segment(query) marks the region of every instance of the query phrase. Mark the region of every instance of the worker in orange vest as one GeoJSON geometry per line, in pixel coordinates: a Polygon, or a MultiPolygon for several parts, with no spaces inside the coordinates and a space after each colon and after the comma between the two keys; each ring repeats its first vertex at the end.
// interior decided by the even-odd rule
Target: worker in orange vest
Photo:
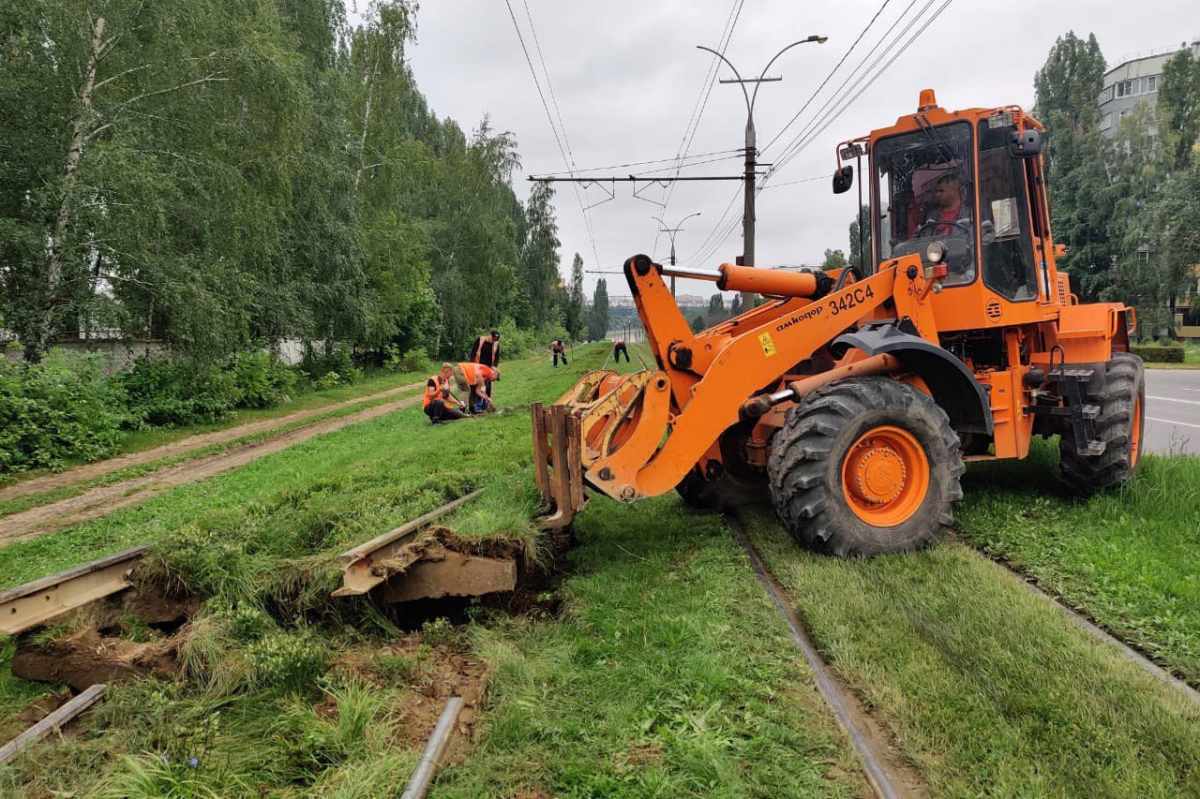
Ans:
{"type": "Polygon", "coordinates": [[[458,363],[453,369],[452,373],[457,387],[460,392],[468,396],[467,407],[469,413],[479,413],[486,409],[495,410],[494,402],[487,392],[487,386],[499,377],[498,369],[477,363],[470,362],[458,363]]]}
{"type": "Polygon", "coordinates": [[[614,343],[613,354],[615,362],[619,362],[621,354],[624,354],[627,363],[630,361],[629,354],[624,341],[620,338],[615,338],[614,343]]]}
{"type": "Polygon", "coordinates": [[[422,399],[422,408],[433,424],[439,424],[445,421],[450,421],[464,418],[465,414],[463,405],[454,394],[450,387],[450,382],[454,375],[454,365],[444,362],[439,373],[432,376],[427,380],[425,392],[422,399]]]}

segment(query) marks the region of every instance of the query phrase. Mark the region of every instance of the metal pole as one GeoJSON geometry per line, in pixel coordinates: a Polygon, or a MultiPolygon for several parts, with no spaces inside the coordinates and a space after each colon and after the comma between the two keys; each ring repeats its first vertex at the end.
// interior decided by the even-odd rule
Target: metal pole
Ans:
{"type": "MultiPolygon", "coordinates": [[[[743,225],[743,265],[751,266],[755,265],[755,191],[757,158],[756,135],[753,113],[759,87],[765,82],[776,82],[781,78],[766,78],[766,72],[783,53],[801,44],[812,42],[823,44],[828,37],[813,35],[784,47],[773,56],[757,78],[743,79],[737,69],[722,53],[704,46],[698,48],[714,54],[733,70],[737,80],[721,80],[722,83],[737,83],[742,89],[747,111],[745,135],[744,206],[743,225]],[[747,83],[756,84],[752,96],[746,89],[747,83]]],[[[747,311],[755,306],[755,293],[742,291],[742,308],[747,311]]]]}

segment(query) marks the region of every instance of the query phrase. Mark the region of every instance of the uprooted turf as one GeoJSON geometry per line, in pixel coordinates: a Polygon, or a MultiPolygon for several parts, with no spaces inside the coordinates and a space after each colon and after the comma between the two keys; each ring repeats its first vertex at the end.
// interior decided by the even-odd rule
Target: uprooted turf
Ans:
{"type": "Polygon", "coordinates": [[[844,561],[801,552],[766,509],[748,513],[748,528],[774,572],[794,596],[797,608],[834,667],[896,735],[904,754],[926,775],[933,794],[948,796],[1121,796],[1130,797],[1200,795],[1200,707],[1069,623],[1048,599],[1031,594],[1012,577],[960,544],[948,541],[921,553],[844,561]]]}

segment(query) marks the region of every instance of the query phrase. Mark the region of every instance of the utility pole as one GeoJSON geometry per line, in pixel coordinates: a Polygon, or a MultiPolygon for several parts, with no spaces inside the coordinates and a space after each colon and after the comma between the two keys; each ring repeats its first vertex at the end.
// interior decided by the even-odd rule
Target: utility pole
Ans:
{"type": "MultiPolygon", "coordinates": [[[[677,263],[676,259],[675,240],[676,234],[682,230],[682,224],[689,219],[695,217],[700,216],[702,212],[697,212],[682,218],[674,228],[669,228],[666,222],[662,219],[658,217],[651,218],[661,223],[662,227],[659,232],[667,233],[670,238],[670,264],[675,267],[677,263]]],[[[676,293],[676,289],[675,276],[672,274],[670,286],[672,296],[675,297],[676,293]]]]}
{"type": "MultiPolygon", "coordinates": [[[[755,188],[757,173],[757,156],[756,133],[753,114],[758,91],[762,83],[782,81],[782,77],[766,77],[766,72],[783,53],[801,44],[813,42],[824,44],[827,40],[826,36],[812,35],[804,39],[789,44],[773,56],[757,78],[743,79],[733,64],[721,52],[705,46],[696,46],[700,49],[714,54],[733,70],[736,79],[720,79],[721,84],[734,83],[741,85],[747,112],[747,120],[745,129],[744,200],[743,225],[743,255],[741,261],[743,265],[751,266],[755,265],[755,188]],[[756,84],[753,93],[747,91],[746,84],[756,84]]],[[[748,292],[742,292],[742,308],[748,310],[755,306],[755,294],[748,292]]]]}

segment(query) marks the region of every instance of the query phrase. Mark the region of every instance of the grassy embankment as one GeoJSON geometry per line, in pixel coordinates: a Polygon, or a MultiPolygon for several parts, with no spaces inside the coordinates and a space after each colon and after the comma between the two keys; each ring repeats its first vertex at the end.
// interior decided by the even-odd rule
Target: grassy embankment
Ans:
{"type": "MultiPolygon", "coordinates": [[[[448,521],[464,537],[504,537],[538,558],[533,529],[527,403],[557,396],[583,368],[599,366],[602,349],[581,352],[579,369],[552,371],[540,357],[513,365],[496,391],[507,413],[431,428],[417,407],[323,436],[201,484],[181,488],[108,518],[0,550],[0,572],[8,586],[135,543],[152,542],[154,571],[182,581],[208,599],[183,653],[186,677],[173,683],[150,680],[114,687],[84,733],[40,746],[0,774],[0,792],[107,791],[110,795],[155,796],[172,789],[198,796],[369,796],[402,782],[419,754],[405,734],[404,709],[427,676],[437,643],[476,652],[492,664],[493,711],[483,718],[484,744],[467,766],[447,776],[449,794],[509,796],[517,788],[592,785],[597,792],[642,795],[653,785],[671,794],[854,795],[861,791],[849,757],[799,668],[782,626],[715,520],[691,518],[670,498],[634,508],[600,506],[579,523],[583,542],[573,556],[580,572],[562,587],[564,620],[521,618],[458,632],[439,624],[425,629],[419,647],[400,655],[386,647],[397,631],[362,601],[333,602],[327,594],[338,582],[334,554],[476,486],[491,485],[487,496],[448,521]],[[341,665],[353,652],[353,670],[341,665]]],[[[0,716],[8,716],[49,690],[7,676],[9,647],[0,659],[0,716]]]]}
{"type": "Polygon", "coordinates": [[[895,735],[903,754],[925,774],[933,796],[1084,796],[1159,797],[1200,795],[1200,707],[1069,623],[1047,599],[1035,595],[963,545],[950,540],[921,553],[864,560],[841,561],[800,551],[766,509],[746,514],[751,536],[778,577],[792,593],[799,611],[833,666],[895,735]]]}
{"type": "MultiPolygon", "coordinates": [[[[178,441],[191,436],[214,432],[260,421],[275,419],[303,411],[333,406],[418,382],[425,377],[419,374],[378,374],[352,386],[305,394],[291,403],[271,409],[253,410],[240,410],[221,422],[175,428],[155,428],[144,431],[129,431],[124,433],[114,457],[141,452],[178,441]]],[[[269,430],[210,445],[178,455],[168,456],[62,486],[0,500],[0,517],[76,496],[92,488],[142,476],[176,464],[210,455],[265,439],[296,428],[342,417],[419,392],[419,388],[412,391],[377,399],[365,399],[352,405],[283,424],[269,430]]],[[[44,470],[21,475],[19,481],[43,475],[44,470]]]]}

